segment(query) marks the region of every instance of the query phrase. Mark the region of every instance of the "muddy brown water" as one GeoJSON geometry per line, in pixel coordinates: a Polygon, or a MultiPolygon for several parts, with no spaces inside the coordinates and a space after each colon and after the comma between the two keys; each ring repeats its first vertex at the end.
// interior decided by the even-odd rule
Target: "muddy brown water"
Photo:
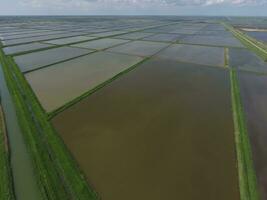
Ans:
{"type": "Polygon", "coordinates": [[[259,186],[260,190],[261,198],[263,200],[267,199],[267,76],[260,75],[256,75],[251,73],[239,72],[239,76],[241,92],[242,99],[246,115],[249,136],[251,142],[254,165],[259,186]]]}
{"type": "Polygon", "coordinates": [[[20,129],[18,119],[16,115],[16,111],[7,87],[1,65],[0,66],[0,85],[1,99],[1,103],[3,107],[9,142],[10,154],[10,160],[12,171],[14,190],[17,200],[42,200],[41,193],[37,184],[36,176],[34,173],[34,169],[32,161],[26,145],[24,141],[23,135],[20,129]]]}
{"type": "Polygon", "coordinates": [[[153,60],[144,63],[133,71],[128,73],[92,95],[53,118],[52,123],[60,134],[82,169],[88,177],[88,181],[99,194],[102,200],[146,200],[150,199],[157,200],[167,199],[200,200],[239,200],[238,180],[235,155],[233,123],[231,109],[229,74],[227,70],[180,63],[173,61],[153,60]]]}
{"type": "Polygon", "coordinates": [[[135,56],[125,55],[107,52],[98,52],[96,53],[84,56],[41,69],[35,71],[27,74],[25,76],[42,105],[46,111],[50,112],[90,90],[111,78],[121,72],[141,61],[142,58],[135,56]]]}

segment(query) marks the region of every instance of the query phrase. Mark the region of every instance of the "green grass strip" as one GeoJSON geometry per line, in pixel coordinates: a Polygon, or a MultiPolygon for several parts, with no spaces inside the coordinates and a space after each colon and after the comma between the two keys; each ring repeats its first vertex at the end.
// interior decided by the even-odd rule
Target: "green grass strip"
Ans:
{"type": "Polygon", "coordinates": [[[228,30],[233,33],[235,37],[239,39],[247,48],[252,50],[253,51],[264,60],[267,61],[267,47],[265,45],[244,33],[238,30],[237,30],[228,24],[224,23],[222,23],[226,28],[228,30]]]}
{"type": "Polygon", "coordinates": [[[5,200],[14,200],[15,198],[13,183],[12,171],[11,169],[9,156],[8,139],[6,134],[5,121],[1,105],[0,108],[0,199],[5,200]]]}
{"type": "Polygon", "coordinates": [[[128,73],[129,72],[135,69],[135,68],[149,59],[150,59],[150,57],[146,57],[148,58],[145,58],[141,61],[134,65],[121,72],[117,74],[111,78],[98,85],[92,89],[86,92],[74,99],[64,104],[64,105],[49,113],[48,114],[48,119],[50,119],[54,117],[58,114],[62,112],[68,108],[79,102],[88,96],[96,92],[100,89],[104,87],[120,77],[121,76],[128,73]]]}
{"type": "Polygon", "coordinates": [[[50,173],[49,171],[50,167],[48,167],[49,163],[44,162],[48,159],[47,157],[48,155],[43,147],[44,146],[39,144],[42,142],[40,137],[36,134],[34,125],[30,116],[29,115],[27,110],[24,104],[23,96],[18,88],[18,84],[13,74],[10,70],[10,65],[5,58],[1,52],[1,59],[4,73],[11,96],[16,109],[16,113],[20,127],[21,128],[28,151],[32,159],[33,165],[35,172],[36,179],[42,195],[44,199],[59,199],[58,195],[62,193],[61,190],[62,190],[61,185],[55,187],[54,181],[50,180],[51,179],[55,180],[57,176],[53,174],[54,168],[50,173]]]}
{"type": "Polygon", "coordinates": [[[224,51],[224,57],[225,67],[229,67],[229,48],[226,48],[225,46],[224,51]]]}
{"type": "Polygon", "coordinates": [[[13,58],[9,56],[4,56],[1,50],[1,60],[3,64],[4,73],[7,81],[7,84],[15,105],[17,114],[22,131],[24,135],[27,146],[35,167],[35,172],[39,187],[44,199],[60,199],[58,200],[76,199],[93,200],[98,199],[96,194],[88,185],[86,179],[65,145],[48,120],[46,115],[36,98],[20,70],[13,60],[13,58]]]}
{"type": "Polygon", "coordinates": [[[235,133],[235,138],[236,150],[238,165],[239,184],[240,194],[241,200],[260,200],[255,172],[252,157],[252,153],[248,133],[246,125],[245,115],[243,110],[238,79],[237,72],[235,69],[230,69],[231,88],[232,104],[233,117],[234,121],[235,133]]]}

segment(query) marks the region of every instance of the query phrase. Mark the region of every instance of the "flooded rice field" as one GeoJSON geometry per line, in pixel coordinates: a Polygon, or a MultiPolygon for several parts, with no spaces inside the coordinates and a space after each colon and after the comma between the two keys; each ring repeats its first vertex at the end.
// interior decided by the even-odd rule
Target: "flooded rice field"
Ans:
{"type": "Polygon", "coordinates": [[[47,50],[34,52],[27,54],[16,56],[14,58],[15,61],[23,73],[24,72],[31,71],[36,69],[56,63],[62,61],[79,56],[81,56],[89,53],[93,51],[88,50],[71,47],[60,47],[58,48],[49,49],[47,50]]]}
{"type": "Polygon", "coordinates": [[[47,44],[38,43],[36,42],[37,43],[21,44],[23,45],[10,46],[3,48],[3,52],[4,51],[6,55],[10,55],[20,53],[29,51],[45,49],[46,48],[53,47],[53,45],[47,44]]]}
{"type": "MultiPolygon", "coordinates": [[[[246,113],[248,130],[253,152],[253,158],[262,199],[267,199],[266,141],[267,95],[266,63],[237,39],[219,21],[223,18],[199,17],[128,17],[96,16],[86,17],[29,17],[11,18],[0,17],[0,40],[3,53],[16,63],[29,88],[29,93],[33,92],[36,97],[34,105],[41,105],[43,120],[54,128],[64,142],[88,181],[88,187],[92,187],[102,200],[161,200],[165,199],[202,200],[240,200],[238,170],[239,163],[236,157],[236,150],[230,82],[230,70],[238,70],[242,99],[246,113]]],[[[12,161],[16,194],[26,195],[27,199],[40,199],[36,186],[30,158],[22,145],[24,141],[22,134],[18,131],[19,136],[10,135],[12,140],[12,161]],[[21,183],[29,175],[25,186],[21,183]]],[[[8,120],[8,129],[12,130],[12,126],[17,127],[16,121],[8,120]]],[[[233,18],[224,19],[232,22],[233,18]]],[[[34,119],[39,120],[37,114],[34,119]]]]}
{"type": "Polygon", "coordinates": [[[168,45],[168,44],[156,42],[146,41],[134,41],[126,44],[120,45],[109,49],[108,51],[113,52],[126,54],[140,56],[150,56],[158,52],[165,47],[169,46],[168,45]]]}
{"type": "Polygon", "coordinates": [[[65,62],[61,63],[26,74],[26,78],[37,96],[43,107],[49,112],[61,106],[86,92],[111,78],[119,73],[136,64],[142,60],[142,58],[136,56],[124,55],[106,52],[98,52],[65,62]]]}
{"type": "Polygon", "coordinates": [[[126,75],[114,81],[109,85],[56,116],[52,122],[63,139],[86,174],[88,179],[103,200],[120,200],[153,199],[157,200],[168,199],[208,199],[235,200],[239,198],[236,166],[230,91],[229,75],[227,71],[216,68],[199,67],[198,65],[178,63],[174,61],[158,60],[153,59],[141,65],[126,75]]]}
{"type": "Polygon", "coordinates": [[[259,57],[254,53],[246,49],[236,49],[230,48],[229,51],[229,65],[232,67],[237,68],[241,70],[254,72],[261,73],[267,73],[267,63],[265,62],[259,57]]]}
{"type": "Polygon", "coordinates": [[[141,32],[133,32],[135,33],[131,33],[118,36],[115,36],[115,38],[127,39],[134,40],[141,39],[145,37],[147,37],[155,34],[151,33],[141,32]]]}
{"type": "Polygon", "coordinates": [[[49,40],[54,39],[65,37],[69,37],[79,35],[81,35],[81,33],[61,33],[59,34],[45,35],[41,36],[31,37],[21,38],[9,40],[3,40],[2,42],[4,46],[15,45],[26,43],[41,41],[49,40]]]}
{"type": "Polygon", "coordinates": [[[86,42],[77,44],[72,46],[76,47],[92,49],[99,50],[105,49],[110,47],[114,46],[128,42],[130,41],[128,40],[120,39],[108,38],[104,38],[106,39],[102,39],[86,42]]]}
{"type": "Polygon", "coordinates": [[[248,131],[252,147],[253,158],[257,177],[262,199],[267,199],[267,140],[267,136],[266,132],[267,128],[267,76],[261,75],[257,75],[245,72],[239,72],[239,79],[240,83],[242,100],[243,102],[246,115],[248,131]]]}
{"type": "Polygon", "coordinates": [[[153,41],[166,42],[170,42],[177,41],[180,37],[181,39],[181,36],[177,34],[158,34],[150,36],[144,38],[143,40],[153,41]]]}
{"type": "Polygon", "coordinates": [[[219,36],[214,33],[214,35],[201,35],[189,36],[181,40],[182,43],[197,44],[203,45],[220,46],[239,47],[243,47],[242,43],[237,39],[232,36],[222,36],[224,35],[219,36]]]}
{"type": "Polygon", "coordinates": [[[245,33],[252,37],[256,39],[257,40],[267,43],[267,31],[262,32],[260,31],[248,31],[245,33]]]}
{"type": "Polygon", "coordinates": [[[96,37],[84,36],[76,36],[75,37],[63,38],[63,39],[49,40],[44,42],[46,43],[58,45],[62,45],[74,43],[88,40],[93,39],[96,37]]]}
{"type": "Polygon", "coordinates": [[[225,63],[224,62],[224,49],[220,47],[215,47],[201,46],[193,45],[177,44],[173,44],[173,45],[164,50],[158,54],[156,55],[159,57],[165,59],[175,60],[184,62],[195,63],[205,65],[216,66],[223,67],[225,63]]]}

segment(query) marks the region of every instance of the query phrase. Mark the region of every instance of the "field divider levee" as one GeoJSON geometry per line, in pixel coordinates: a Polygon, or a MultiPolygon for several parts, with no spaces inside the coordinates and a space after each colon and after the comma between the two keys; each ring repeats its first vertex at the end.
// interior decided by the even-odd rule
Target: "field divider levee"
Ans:
{"type": "Polygon", "coordinates": [[[64,196],[59,196],[62,192],[61,193],[62,188],[59,189],[60,186],[55,187],[54,183],[49,179],[56,178],[55,174],[53,176],[48,173],[54,173],[47,170],[52,169],[46,165],[50,163],[45,162],[48,154],[45,152],[44,145],[40,145],[41,139],[37,134],[33,125],[31,113],[28,112],[23,99],[26,97],[25,93],[21,94],[21,88],[19,87],[15,76],[11,69],[10,63],[8,63],[7,59],[2,57],[3,67],[4,74],[6,79],[8,88],[10,92],[15,106],[19,124],[21,128],[28,151],[32,159],[35,173],[38,185],[40,189],[43,199],[57,199],[64,196]],[[58,194],[56,193],[58,189],[58,194]]]}
{"type": "Polygon", "coordinates": [[[225,67],[228,68],[229,66],[229,48],[225,47],[224,50],[224,57],[225,67]]]}
{"type": "Polygon", "coordinates": [[[146,58],[145,58],[141,61],[134,65],[121,72],[117,74],[111,78],[98,85],[92,89],[84,93],[78,97],[64,104],[64,105],[49,113],[48,114],[48,119],[50,119],[57,115],[58,114],[62,112],[73,105],[79,102],[88,96],[96,92],[100,89],[104,87],[112,82],[121,76],[131,71],[136,68],[136,67],[149,59],[148,57],[146,58]]]}
{"type": "Polygon", "coordinates": [[[7,200],[15,200],[15,195],[13,182],[13,178],[11,166],[10,161],[10,152],[8,138],[5,123],[4,113],[3,112],[1,104],[0,107],[0,199],[7,200]]]}
{"type": "Polygon", "coordinates": [[[238,39],[246,46],[257,54],[265,61],[267,61],[267,47],[258,41],[252,38],[246,34],[241,32],[242,31],[237,30],[233,27],[230,25],[223,22],[222,24],[226,27],[227,31],[228,30],[238,39]]]}
{"type": "MultiPolygon", "coordinates": [[[[26,44],[34,43],[38,42],[40,43],[47,44],[49,43],[45,43],[50,40],[67,39],[72,37],[81,36],[86,36],[90,37],[91,36],[96,38],[91,38],[87,40],[79,41],[67,44],[57,45],[52,46],[47,48],[47,49],[58,48],[56,47],[67,46],[82,43],[90,41],[98,40],[107,38],[111,38],[115,37],[132,33],[140,32],[151,29],[156,28],[172,25],[176,24],[180,24],[177,22],[173,22],[171,23],[163,24],[150,27],[146,27],[141,29],[127,32],[123,33],[114,34],[114,35],[103,36],[97,37],[98,36],[93,36],[94,34],[87,33],[83,33],[79,35],[72,36],[68,36],[58,37],[50,39],[42,39],[35,41],[31,41],[23,43],[14,44],[8,45],[2,45],[3,48],[26,44]]],[[[27,53],[32,52],[42,51],[44,49],[37,49],[35,50],[24,52],[19,53],[19,55],[27,53]]],[[[100,32],[103,33],[108,32],[110,31],[106,31],[104,32],[100,32]]],[[[97,34],[96,32],[95,34],[97,34]]]]}
{"type": "MultiPolygon", "coordinates": [[[[131,66],[124,70],[107,80],[101,83],[92,89],[89,90],[85,92],[79,96],[73,99],[56,109],[48,113],[47,116],[49,120],[51,119],[68,108],[74,105],[82,100],[87,97],[91,95],[112,82],[117,79],[131,71],[135,69],[143,63],[147,61],[156,55],[160,52],[166,49],[172,45],[174,43],[168,43],[170,44],[160,50],[154,54],[150,56],[144,57],[144,59],[137,63],[132,66],[131,66]]],[[[128,55],[130,54],[126,54],[124,55],[128,55]]],[[[122,52],[121,54],[123,54],[122,52]]]]}
{"type": "Polygon", "coordinates": [[[35,169],[35,173],[37,180],[43,199],[78,199],[93,200],[98,199],[97,194],[91,189],[86,180],[86,179],[63,142],[47,119],[46,113],[44,112],[39,103],[34,96],[27,82],[18,67],[10,56],[6,56],[5,57],[1,49],[1,60],[3,64],[4,74],[6,78],[8,87],[11,93],[12,99],[16,107],[16,111],[29,153],[32,159],[35,169]]]}
{"type": "Polygon", "coordinates": [[[246,125],[246,121],[242,103],[239,84],[238,77],[236,69],[231,68],[230,71],[231,89],[232,105],[233,119],[234,121],[236,153],[237,159],[237,164],[239,184],[240,196],[241,200],[260,200],[258,189],[256,176],[252,157],[252,153],[250,143],[249,137],[246,125]]]}
{"type": "Polygon", "coordinates": [[[234,46],[226,45],[219,45],[205,44],[201,44],[186,42],[181,41],[177,41],[176,44],[189,45],[200,46],[209,47],[213,47],[228,48],[243,49],[245,48],[243,47],[234,46]]]}

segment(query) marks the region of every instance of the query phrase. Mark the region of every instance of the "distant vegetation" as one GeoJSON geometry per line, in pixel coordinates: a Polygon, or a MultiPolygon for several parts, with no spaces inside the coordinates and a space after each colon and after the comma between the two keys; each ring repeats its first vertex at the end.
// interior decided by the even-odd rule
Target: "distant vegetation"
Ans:
{"type": "Polygon", "coordinates": [[[246,34],[238,30],[227,24],[223,23],[227,29],[233,33],[243,44],[253,51],[263,59],[266,61],[267,61],[267,46],[262,43],[258,41],[253,38],[252,38],[246,34]]]}

